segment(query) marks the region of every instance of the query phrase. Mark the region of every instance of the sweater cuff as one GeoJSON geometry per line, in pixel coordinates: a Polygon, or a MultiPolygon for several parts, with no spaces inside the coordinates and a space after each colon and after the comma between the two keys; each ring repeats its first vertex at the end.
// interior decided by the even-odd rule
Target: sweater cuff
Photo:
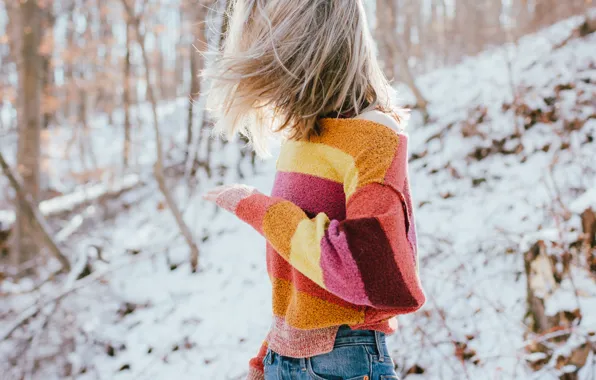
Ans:
{"type": "Polygon", "coordinates": [[[268,209],[273,205],[283,200],[284,199],[275,198],[259,193],[250,196],[240,201],[235,211],[236,214],[240,219],[249,224],[256,230],[263,235],[263,220],[268,209]]]}
{"type": "Polygon", "coordinates": [[[264,374],[263,372],[253,367],[250,367],[246,380],[263,380],[265,379],[264,374]]]}

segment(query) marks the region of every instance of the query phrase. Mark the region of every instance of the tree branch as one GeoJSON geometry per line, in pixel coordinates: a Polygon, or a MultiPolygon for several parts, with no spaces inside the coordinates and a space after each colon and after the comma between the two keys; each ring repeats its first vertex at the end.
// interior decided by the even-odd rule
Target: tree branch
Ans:
{"type": "Polygon", "coordinates": [[[30,194],[26,193],[23,187],[21,178],[18,173],[12,171],[0,151],[0,166],[4,172],[15,191],[20,201],[21,207],[25,206],[25,211],[36,223],[38,228],[35,228],[30,232],[36,236],[35,242],[40,246],[45,246],[51,253],[61,263],[63,271],[70,271],[70,263],[67,257],[61,251],[51,236],[51,229],[35,204],[30,194]]]}

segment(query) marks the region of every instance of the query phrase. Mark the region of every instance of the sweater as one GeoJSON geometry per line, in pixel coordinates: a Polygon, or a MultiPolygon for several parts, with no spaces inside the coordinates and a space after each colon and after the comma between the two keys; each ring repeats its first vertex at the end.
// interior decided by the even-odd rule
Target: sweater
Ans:
{"type": "Polygon", "coordinates": [[[323,354],[332,351],[339,325],[348,325],[353,329],[375,330],[390,334],[397,329],[396,315],[417,311],[424,303],[425,297],[419,280],[416,233],[407,166],[407,136],[377,122],[359,119],[322,118],[320,122],[321,134],[306,141],[287,140],[283,143],[276,166],[277,171],[271,197],[257,192],[240,201],[235,211],[238,217],[252,226],[267,239],[266,254],[267,268],[272,285],[273,324],[257,356],[250,361],[248,380],[264,379],[262,362],[268,348],[282,356],[302,358],[323,354]]]}

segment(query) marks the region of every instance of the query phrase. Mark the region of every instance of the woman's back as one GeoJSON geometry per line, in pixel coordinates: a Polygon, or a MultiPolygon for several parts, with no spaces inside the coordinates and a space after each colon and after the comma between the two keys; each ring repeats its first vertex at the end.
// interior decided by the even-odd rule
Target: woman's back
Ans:
{"type": "Polygon", "coordinates": [[[375,121],[356,119],[321,119],[321,134],[306,141],[287,141],[283,144],[277,164],[277,173],[271,197],[255,195],[241,201],[236,210],[237,215],[263,233],[267,240],[267,266],[272,284],[274,322],[266,340],[268,347],[279,355],[297,358],[319,355],[331,351],[339,325],[348,325],[354,329],[365,329],[392,333],[397,327],[395,315],[416,310],[425,302],[417,274],[416,238],[406,165],[407,155],[407,137],[375,121]]]}

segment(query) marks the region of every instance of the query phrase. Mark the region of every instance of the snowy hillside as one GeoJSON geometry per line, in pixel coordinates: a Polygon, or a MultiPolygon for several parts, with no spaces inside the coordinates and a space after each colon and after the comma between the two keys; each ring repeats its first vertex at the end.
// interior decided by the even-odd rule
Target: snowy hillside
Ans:
{"type": "MultiPolygon", "coordinates": [[[[399,375],[406,379],[574,379],[573,371],[583,380],[596,378],[596,265],[589,271],[590,256],[578,247],[582,238],[582,213],[590,206],[596,210],[596,33],[582,36],[578,28],[584,21],[579,17],[555,25],[516,44],[489,51],[453,67],[434,72],[419,79],[420,88],[430,101],[430,121],[426,125],[415,111],[409,123],[412,191],[416,204],[421,274],[428,301],[419,313],[400,317],[400,330],[388,340],[399,375]],[[524,259],[538,245],[544,259],[553,261],[554,277],[543,273],[541,289],[549,330],[533,331],[527,309],[528,286],[524,259]]],[[[103,260],[96,260],[92,275],[61,287],[48,283],[38,291],[21,294],[20,286],[0,283],[0,290],[8,301],[0,306],[1,339],[22,316],[61,294],[59,306],[49,302],[25,329],[41,330],[31,348],[45,360],[33,363],[31,350],[21,356],[25,342],[22,325],[0,344],[0,378],[16,379],[24,365],[40,368],[35,379],[214,379],[242,379],[270,324],[270,289],[264,261],[264,239],[237,219],[203,203],[199,194],[215,184],[205,178],[191,197],[181,187],[178,193],[188,223],[202,240],[199,274],[191,274],[187,262],[187,249],[170,214],[164,210],[156,189],[151,184],[127,194],[131,207],[101,228],[76,236],[82,257],[97,254],[92,245],[101,247],[103,260]],[[64,359],[61,351],[73,351],[64,359]]],[[[273,181],[275,162],[271,159],[259,165],[259,174],[240,180],[234,167],[226,171],[226,182],[246,182],[268,192],[273,181]]],[[[235,161],[235,146],[230,146],[220,158],[222,165],[235,161]]]]}

